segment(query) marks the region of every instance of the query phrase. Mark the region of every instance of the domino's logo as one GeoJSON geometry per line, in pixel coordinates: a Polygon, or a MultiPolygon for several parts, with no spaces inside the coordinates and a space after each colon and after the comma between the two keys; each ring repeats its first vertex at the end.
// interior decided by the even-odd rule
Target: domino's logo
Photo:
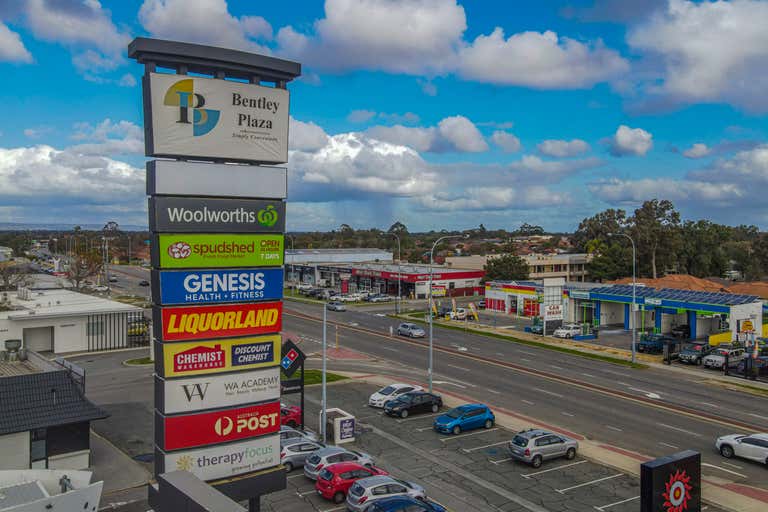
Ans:
{"type": "Polygon", "coordinates": [[[294,349],[291,349],[284,357],[281,362],[281,365],[285,371],[292,365],[299,356],[298,352],[294,349]]]}

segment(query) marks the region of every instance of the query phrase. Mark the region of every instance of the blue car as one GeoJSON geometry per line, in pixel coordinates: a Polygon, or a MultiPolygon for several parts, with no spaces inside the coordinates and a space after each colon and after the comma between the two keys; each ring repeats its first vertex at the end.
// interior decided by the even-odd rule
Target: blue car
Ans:
{"type": "Polygon", "coordinates": [[[370,507],[366,509],[366,512],[447,512],[447,509],[430,500],[419,500],[409,496],[394,496],[396,497],[386,498],[380,500],[374,501],[370,507]]]}
{"type": "Polygon", "coordinates": [[[449,434],[458,434],[465,430],[470,430],[480,428],[492,428],[495,422],[495,416],[488,406],[481,404],[467,404],[455,408],[447,413],[440,416],[435,419],[433,426],[437,432],[449,434]]]}

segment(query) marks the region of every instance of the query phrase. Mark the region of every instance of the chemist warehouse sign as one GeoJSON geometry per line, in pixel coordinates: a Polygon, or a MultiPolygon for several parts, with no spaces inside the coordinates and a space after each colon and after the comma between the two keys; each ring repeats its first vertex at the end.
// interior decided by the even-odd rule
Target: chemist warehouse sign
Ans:
{"type": "Polygon", "coordinates": [[[159,343],[155,345],[157,366],[156,370],[159,377],[183,377],[271,367],[277,366],[278,362],[276,356],[280,350],[280,335],[254,337],[181,343],[159,343]]]}
{"type": "Polygon", "coordinates": [[[283,270],[279,268],[257,269],[207,270],[183,271],[153,271],[152,276],[154,303],[166,305],[225,303],[270,300],[280,300],[283,295],[283,270]]]}

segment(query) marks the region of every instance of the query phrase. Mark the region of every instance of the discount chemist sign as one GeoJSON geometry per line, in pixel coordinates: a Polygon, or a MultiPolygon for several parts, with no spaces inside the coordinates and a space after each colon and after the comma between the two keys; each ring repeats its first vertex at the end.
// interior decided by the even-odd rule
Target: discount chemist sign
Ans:
{"type": "Polygon", "coordinates": [[[153,266],[164,268],[248,267],[257,266],[279,266],[283,264],[284,235],[218,234],[181,234],[163,234],[157,235],[152,254],[153,258],[153,266]]]}

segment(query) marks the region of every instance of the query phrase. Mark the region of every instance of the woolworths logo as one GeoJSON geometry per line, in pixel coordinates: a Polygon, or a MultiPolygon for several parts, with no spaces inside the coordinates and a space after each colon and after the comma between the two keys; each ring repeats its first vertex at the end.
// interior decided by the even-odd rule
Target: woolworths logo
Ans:
{"type": "Polygon", "coordinates": [[[278,220],[278,213],[272,205],[268,205],[267,208],[260,210],[257,217],[259,224],[264,226],[269,227],[273,226],[278,220]]]}
{"type": "Polygon", "coordinates": [[[272,227],[279,221],[279,214],[274,206],[270,205],[265,208],[257,211],[253,211],[246,208],[238,208],[226,210],[218,209],[211,209],[206,206],[199,209],[190,209],[182,207],[169,207],[166,209],[169,221],[173,223],[207,223],[211,224],[248,223],[257,223],[266,227],[272,227]]]}

